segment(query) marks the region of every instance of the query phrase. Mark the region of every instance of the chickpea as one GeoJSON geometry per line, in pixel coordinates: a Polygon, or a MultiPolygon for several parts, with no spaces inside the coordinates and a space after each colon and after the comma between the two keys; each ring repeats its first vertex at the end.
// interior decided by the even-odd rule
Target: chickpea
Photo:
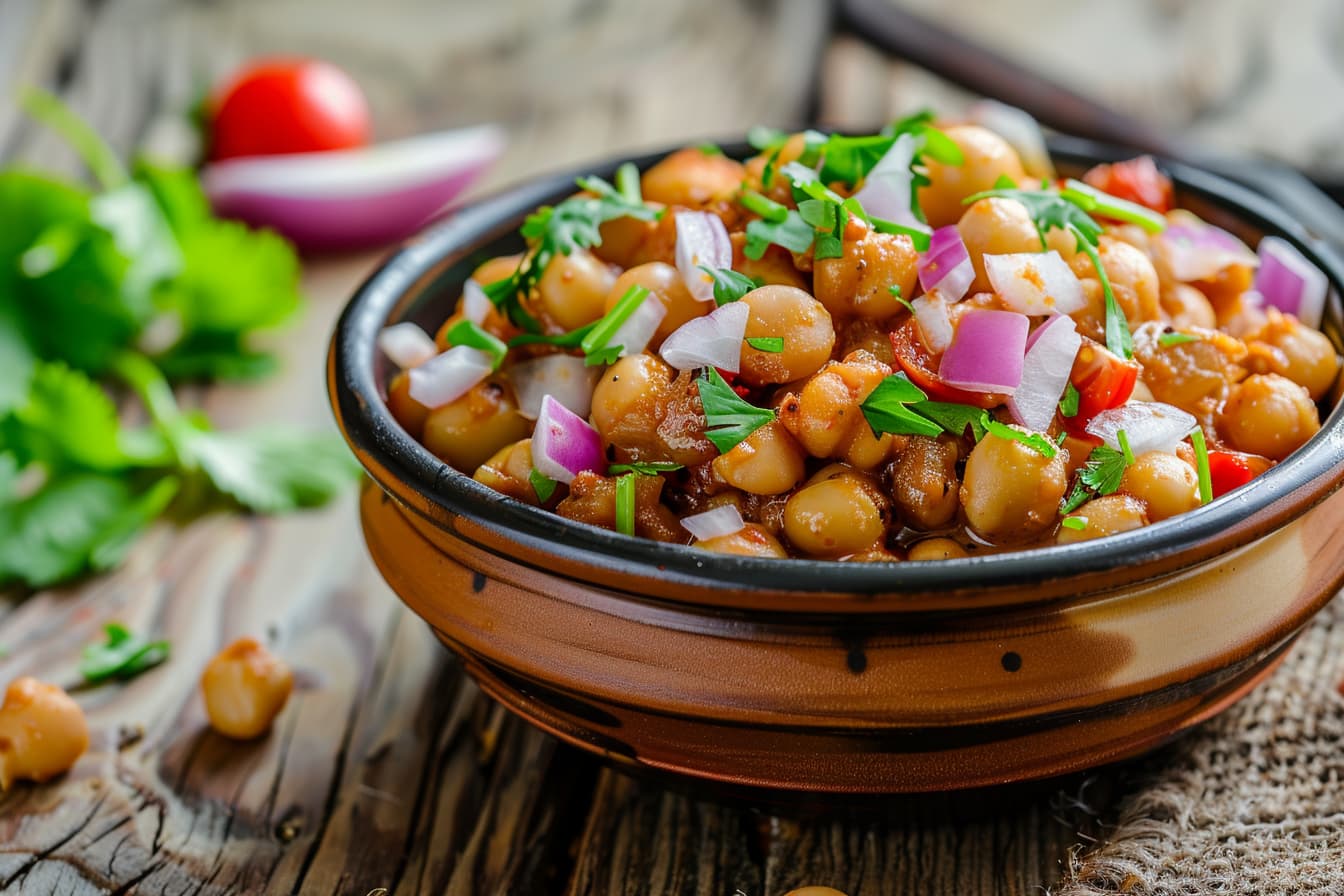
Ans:
{"type": "MultiPolygon", "coordinates": [[[[673,216],[670,212],[655,220],[647,220],[626,216],[610,220],[600,225],[599,232],[602,241],[591,249],[592,253],[602,260],[626,269],[657,260],[669,262],[674,259],[675,235],[673,216]]],[[[661,206],[657,202],[648,205],[661,206]]]]}
{"type": "Polygon", "coordinates": [[[908,559],[912,561],[933,561],[967,557],[968,553],[964,547],[953,539],[943,537],[925,538],[911,545],[908,551],[908,559]]]}
{"type": "Polygon", "coordinates": [[[564,330],[572,330],[596,320],[603,315],[606,299],[618,276],[609,265],[588,251],[580,249],[568,255],[558,254],[550,261],[537,284],[537,313],[564,330]]]}
{"type": "Polygon", "coordinates": [[[1193,467],[1176,455],[1161,451],[1150,451],[1141,455],[1125,470],[1118,490],[1137,499],[1146,507],[1148,519],[1154,522],[1169,518],[1191,510],[1200,505],[1197,473],[1193,467]]]}
{"type": "Polygon", "coordinates": [[[500,380],[492,377],[478,384],[458,399],[430,412],[424,423],[423,443],[429,451],[459,470],[472,472],[504,446],[527,436],[531,427],[519,411],[509,392],[500,380]]]}
{"type": "Polygon", "coordinates": [[[781,559],[787,558],[788,554],[775,536],[758,524],[748,522],[742,530],[735,533],[694,542],[694,546],[718,553],[781,559]]]}
{"type": "Polygon", "coordinates": [[[968,522],[978,534],[995,544],[1026,541],[1045,533],[1055,524],[1059,505],[1067,486],[1065,474],[1067,463],[1066,451],[1058,450],[1052,458],[1048,458],[1022,442],[988,433],[972,450],[966,462],[960,498],[968,522]]]}
{"type": "Polygon", "coordinates": [[[885,461],[895,441],[892,436],[874,437],[859,407],[862,402],[892,370],[867,352],[858,351],[839,362],[830,362],[807,381],[797,395],[787,394],[781,404],[780,422],[813,457],[843,458],[863,469],[870,469],[885,461]]]}
{"type": "Polygon", "coordinates": [[[1281,461],[1303,444],[1320,429],[1318,410],[1306,389],[1283,376],[1272,374],[1254,374],[1232,388],[1217,421],[1218,430],[1234,449],[1281,461]]]}
{"type": "Polygon", "coordinates": [[[787,383],[814,373],[829,360],[835,337],[831,316],[823,305],[803,290],[786,286],[768,285],[753,290],[741,299],[751,311],[744,335],[748,338],[776,336],[784,339],[783,351],[778,353],[763,352],[743,343],[740,374],[742,381],[751,386],[787,383]]]}
{"type": "Polygon", "coordinates": [[[1161,307],[1172,326],[1179,328],[1190,327],[1199,327],[1211,330],[1217,328],[1217,318],[1212,306],[1202,292],[1189,285],[1181,283],[1165,283],[1162,288],[1159,297],[1161,307]]]}
{"type": "Polygon", "coordinates": [[[1056,544],[1067,544],[1090,540],[1140,528],[1149,523],[1143,504],[1128,495],[1112,494],[1095,498],[1085,503],[1068,517],[1085,519],[1085,528],[1079,529],[1060,526],[1056,538],[1056,544]]]}
{"type": "Polygon", "coordinates": [[[777,420],[772,420],[723,455],[712,461],[713,472],[730,485],[749,493],[761,495],[781,494],[794,488],[805,476],[805,454],[801,447],[777,420]]]}
{"type": "Polygon", "coordinates": [[[657,300],[667,310],[649,345],[650,350],[656,351],[666,337],[689,320],[709,313],[715,306],[713,302],[702,302],[695,299],[686,287],[676,267],[662,262],[652,262],[628,269],[616,279],[604,302],[604,313],[611,311],[632,286],[641,286],[651,291],[648,300],[657,300]]]}
{"type": "Polygon", "coordinates": [[[475,480],[492,488],[496,491],[522,501],[535,505],[540,503],[530,479],[533,466],[531,439],[527,438],[505,446],[477,469],[473,476],[475,480]]]}
{"type": "Polygon", "coordinates": [[[675,375],[674,370],[658,357],[645,353],[623,357],[608,368],[595,387],[592,402],[591,417],[592,423],[604,440],[622,447],[629,441],[623,435],[637,436],[641,432],[651,432],[656,428],[658,416],[656,404],[659,397],[668,390],[675,375]]]}
{"type": "Polygon", "coordinates": [[[877,321],[861,318],[856,318],[839,325],[837,332],[838,341],[833,350],[833,356],[842,358],[860,350],[867,352],[889,367],[895,368],[896,364],[890,333],[899,326],[894,320],[886,321],[877,321]]]}
{"type": "Polygon", "coordinates": [[[63,689],[28,677],[20,677],[9,684],[0,708],[0,790],[5,790],[18,780],[44,782],[69,770],[89,746],[88,726],[82,709],[63,689]]]}
{"type": "MultiPolygon", "coordinates": [[[[1148,321],[1158,321],[1161,317],[1159,279],[1152,262],[1146,254],[1128,243],[1103,235],[1096,250],[1109,280],[1118,306],[1132,326],[1148,321]]],[[[1104,293],[1095,267],[1087,253],[1077,253],[1071,263],[1072,270],[1083,284],[1087,307],[1071,315],[1088,334],[1104,332],[1105,309],[1104,293]]]]}
{"type": "Polygon", "coordinates": [[[1279,374],[1305,387],[1313,400],[1320,400],[1334,383],[1339,369],[1339,359],[1331,342],[1323,333],[1303,325],[1294,317],[1283,314],[1271,307],[1266,310],[1266,324],[1248,343],[1247,367],[1254,372],[1279,374]]]}
{"type": "Polygon", "coordinates": [[[409,390],[410,386],[409,371],[401,371],[393,378],[388,387],[388,408],[399,424],[416,440],[422,440],[425,422],[430,413],[430,409],[410,396],[409,390]]]}
{"type": "Polygon", "coordinates": [[[760,259],[750,259],[744,253],[746,238],[745,231],[729,233],[734,252],[733,270],[758,280],[765,285],[780,285],[789,286],[806,290],[809,284],[807,280],[795,265],[792,254],[782,247],[772,244],[767,247],[760,259]]]}
{"type": "Polygon", "coordinates": [[[713,202],[730,200],[735,196],[747,173],[742,164],[721,154],[707,154],[694,147],[688,147],[671,154],[646,170],[640,179],[644,199],[670,206],[701,208],[713,202]]]}
{"type": "Polygon", "coordinates": [[[993,291],[984,267],[983,254],[991,255],[1041,252],[1040,236],[1025,206],[1012,199],[989,197],[977,201],[968,207],[957,223],[958,231],[966,246],[977,277],[969,289],[971,293],[993,291]]]}
{"type": "Polygon", "coordinates": [[[784,532],[793,546],[804,553],[818,557],[837,558],[867,550],[885,535],[883,508],[875,496],[873,486],[859,475],[843,473],[804,487],[789,498],[784,511],[784,532]]]}
{"type": "Polygon", "coordinates": [[[773,158],[776,172],[790,162],[800,159],[806,149],[806,137],[803,132],[791,134],[777,153],[765,151],[748,159],[744,164],[747,181],[750,187],[781,203],[786,203],[792,200],[792,190],[787,179],[776,175],[770,187],[766,188],[763,182],[765,166],[773,158]]]}
{"type": "Polygon", "coordinates": [[[293,686],[293,675],[288,665],[270,652],[254,638],[244,636],[221,650],[205,668],[200,683],[208,718],[212,727],[225,736],[240,740],[254,739],[265,733],[285,705],[293,686]]]}
{"type": "Polygon", "coordinates": [[[816,260],[814,264],[814,285],[816,297],[832,315],[840,318],[854,316],[872,319],[889,319],[902,309],[900,301],[889,289],[896,285],[904,297],[914,295],[919,257],[909,236],[882,233],[864,228],[857,239],[845,238],[841,257],[816,260]]]}
{"type": "Polygon", "coordinates": [[[913,435],[892,468],[892,497],[903,518],[909,524],[925,530],[937,529],[947,525],[954,517],[959,505],[959,484],[956,473],[959,451],[956,441],[946,435],[935,438],[913,435]]]}
{"type": "Polygon", "coordinates": [[[1143,367],[1144,380],[1156,400],[1174,405],[1199,416],[1207,405],[1217,405],[1230,385],[1245,372],[1238,364],[1245,357],[1246,348],[1240,341],[1216,330],[1185,328],[1185,332],[1200,337],[1192,341],[1163,346],[1161,338],[1168,329],[1155,321],[1138,326],[1133,332],[1134,354],[1143,367]]]}
{"type": "Polygon", "coordinates": [[[992,189],[999,178],[1006,175],[1016,183],[1025,179],[1026,175],[1018,155],[1005,140],[987,129],[972,125],[948,127],[945,132],[961,149],[964,159],[962,165],[947,165],[931,159],[926,161],[926,172],[930,182],[918,190],[918,201],[932,227],[956,224],[964,210],[962,201],[973,194],[992,189]]]}

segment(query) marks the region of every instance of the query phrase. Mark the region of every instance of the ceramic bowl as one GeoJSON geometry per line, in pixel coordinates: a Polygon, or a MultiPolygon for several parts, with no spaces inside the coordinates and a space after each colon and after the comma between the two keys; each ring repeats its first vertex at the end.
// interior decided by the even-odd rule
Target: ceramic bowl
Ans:
{"type": "MultiPolygon", "coordinates": [[[[412,319],[431,331],[446,317],[472,267],[488,256],[519,250],[516,229],[527,212],[572,192],[573,174],[537,179],[466,207],[404,246],[358,290],[338,324],[329,356],[329,389],[338,424],[371,478],[360,506],[369,552],[391,587],[461,659],[487,692],[533,724],[616,763],[739,787],[841,794],[916,792],[985,786],[1072,771],[1145,752],[1225,708],[1266,676],[1344,579],[1344,419],[1337,408],[1306,447],[1250,484],[1205,508],[1136,531],[1085,543],[939,562],[866,564],[733,557],[627,537],[567,520],[500,495],[438,461],[399,426],[383,402],[391,368],[375,349],[375,336],[387,324],[412,319]]],[[[1333,285],[1324,328],[1339,347],[1344,264],[1267,200],[1205,173],[1171,164],[1179,202],[1254,244],[1263,233],[1284,236],[1329,274],[1333,285]]],[[[1062,139],[1052,146],[1060,169],[1070,174],[1123,154],[1094,144],[1062,139]]],[[[612,175],[616,162],[581,171],[612,175]]]]}

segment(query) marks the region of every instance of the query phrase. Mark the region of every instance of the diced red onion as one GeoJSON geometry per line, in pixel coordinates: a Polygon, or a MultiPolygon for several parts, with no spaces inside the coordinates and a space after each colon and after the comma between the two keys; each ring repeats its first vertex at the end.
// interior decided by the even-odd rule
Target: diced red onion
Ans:
{"type": "Polygon", "coordinates": [[[594,428],[548,394],[543,398],[533,435],[531,445],[534,466],[541,474],[566,484],[572,483],[577,474],[584,471],[599,472],[606,468],[601,438],[594,428]]]}
{"type": "Polygon", "coordinates": [[[943,355],[938,375],[950,385],[970,391],[1009,394],[1014,392],[1022,381],[1025,349],[1029,326],[1028,317],[1017,312],[986,309],[973,309],[961,315],[951,344],[943,355]]]}
{"type": "Polygon", "coordinates": [[[1254,267],[1259,265],[1259,259],[1247,246],[1229,232],[1214,226],[1193,222],[1172,224],[1154,238],[1154,251],[1161,254],[1172,276],[1182,282],[1210,279],[1234,263],[1254,267]]]}
{"type": "Polygon", "coordinates": [[[455,401],[488,376],[493,368],[492,358],[487,353],[465,345],[455,346],[409,370],[409,396],[431,410],[455,401]]]}
{"type": "Polygon", "coordinates": [[[641,353],[646,347],[666,315],[667,309],[660,300],[650,294],[643,299],[609,339],[607,344],[623,346],[618,354],[622,357],[641,353]]]}
{"type": "Polygon", "coordinates": [[[918,261],[918,276],[925,291],[941,290],[947,301],[954,302],[963,298],[975,279],[975,272],[966,247],[956,226],[950,225],[935,230],[931,236],[929,249],[918,261]]]}
{"type": "Polygon", "coordinates": [[[1177,446],[1197,424],[1196,418],[1185,411],[1165,403],[1132,401],[1120,407],[1100,412],[1087,424],[1086,431],[1102,440],[1109,448],[1122,450],[1117,433],[1123,430],[1131,450],[1136,457],[1150,451],[1174,452],[1177,446]]]}
{"type": "Polygon", "coordinates": [[[601,368],[587,365],[584,358],[562,354],[553,354],[517,363],[508,368],[508,376],[513,385],[521,415],[529,419],[535,419],[539,416],[543,399],[548,394],[569,410],[585,419],[590,414],[592,395],[601,368]]]}
{"type": "Polygon", "coordinates": [[[465,190],[504,151],[504,130],[491,124],[461,129],[422,135],[369,147],[230,159],[206,165],[202,173],[202,185],[217,213],[277,230],[304,248],[328,250],[384,244],[415,233],[434,214],[465,190]]]}
{"type": "Polygon", "coordinates": [[[911,304],[914,310],[914,317],[925,345],[934,353],[944,352],[951,343],[954,333],[948,310],[948,303],[939,290],[933,290],[918,297],[911,304]]]}
{"type": "Polygon", "coordinates": [[[729,503],[704,512],[683,518],[681,524],[695,539],[701,541],[733,534],[743,529],[745,524],[737,507],[729,503]]]}
{"type": "Polygon", "coordinates": [[[750,312],[749,306],[743,302],[731,302],[718,308],[710,314],[692,319],[669,335],[661,345],[659,353],[668,364],[680,371],[712,366],[724,371],[735,373],[739,371],[742,345],[750,312]]]}
{"type": "Polygon", "coordinates": [[[1253,286],[1264,298],[1267,303],[1286,313],[1295,314],[1302,323],[1313,328],[1320,327],[1328,285],[1326,275],[1308,260],[1291,244],[1278,237],[1266,236],[1259,244],[1260,267],[1253,286]]]}
{"type": "Polygon", "coordinates": [[[1027,173],[1035,177],[1054,180],[1055,171],[1042,130],[1034,117],[1020,108],[989,99],[974,102],[967,111],[967,119],[999,135],[1016,151],[1027,173]]]}
{"type": "Polygon", "coordinates": [[[438,354],[438,349],[433,339],[417,324],[410,322],[403,322],[384,328],[377,337],[377,345],[392,362],[402,369],[408,369],[416,367],[438,354]]]}
{"type": "Polygon", "coordinates": [[[868,173],[861,188],[854,194],[863,208],[869,215],[892,221],[903,226],[931,232],[931,227],[917,219],[912,211],[913,187],[913,175],[911,167],[917,144],[914,134],[901,134],[887,152],[868,173]]]}
{"type": "Polygon", "coordinates": [[[1007,404],[1015,422],[1041,433],[1048,429],[1071,373],[1072,367],[1082,341],[1075,322],[1066,315],[1058,314],[1050,317],[1032,332],[1027,342],[1021,381],[1018,387],[1009,398],[1007,404]]]}
{"type": "Polygon", "coordinates": [[[713,301],[713,278],[699,267],[702,265],[714,269],[732,268],[733,250],[726,228],[719,216],[708,212],[679,211],[675,215],[676,238],[675,261],[684,283],[693,297],[701,301],[713,301]]]}
{"type": "Polygon", "coordinates": [[[484,291],[483,287],[474,278],[470,278],[464,283],[461,310],[464,318],[479,325],[483,324],[493,304],[484,291]]]}
{"type": "Polygon", "coordinates": [[[982,256],[987,276],[995,290],[1010,309],[1031,316],[1055,313],[1069,314],[1084,307],[1085,299],[1080,281],[1056,250],[1041,253],[1023,253],[982,256]]]}

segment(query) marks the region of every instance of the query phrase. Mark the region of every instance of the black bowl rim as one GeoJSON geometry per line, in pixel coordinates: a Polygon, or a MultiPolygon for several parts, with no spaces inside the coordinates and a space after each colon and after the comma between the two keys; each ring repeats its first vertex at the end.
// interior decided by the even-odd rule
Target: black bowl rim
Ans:
{"type": "MultiPolygon", "coordinates": [[[[451,254],[464,255],[487,237],[495,237],[537,207],[569,193],[578,175],[612,176],[618,164],[632,160],[642,169],[681,145],[635,157],[625,157],[529,179],[458,209],[397,249],[355,292],[336,324],[329,357],[329,398],[345,437],[376,482],[435,525],[457,514],[523,547],[615,573],[720,591],[772,591],[819,594],[922,594],[1004,588],[1092,574],[1118,573],[1190,551],[1188,566],[1207,558],[1197,548],[1255,515],[1263,521],[1247,543],[1287,523],[1338,489],[1344,456],[1344,404],[1333,409],[1318,434],[1292,456],[1231,495],[1173,519],[1094,541],[928,562],[858,563],[803,559],[780,560],[732,556],[642,539],[579,523],[504,496],[441,462],[400,427],[391,415],[375,377],[376,337],[407,292],[451,254]],[[1314,490],[1304,504],[1299,495],[1314,490]]],[[[1336,295],[1344,295],[1344,261],[1332,248],[1316,240],[1269,199],[1215,175],[1171,160],[1158,160],[1180,190],[1221,207],[1248,224],[1286,239],[1326,273],[1336,295]]],[[[1133,152],[1080,138],[1052,137],[1049,146],[1056,161],[1082,166],[1129,157],[1133,152]]],[[[746,143],[721,143],[728,155],[749,155],[746,143]]]]}

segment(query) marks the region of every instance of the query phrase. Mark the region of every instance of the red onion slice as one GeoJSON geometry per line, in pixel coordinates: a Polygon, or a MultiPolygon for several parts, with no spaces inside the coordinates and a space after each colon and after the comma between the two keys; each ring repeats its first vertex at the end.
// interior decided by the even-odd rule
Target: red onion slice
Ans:
{"type": "Polygon", "coordinates": [[[716,367],[723,371],[735,373],[739,371],[742,345],[750,312],[748,305],[743,302],[732,302],[718,308],[710,314],[690,320],[667,337],[658,352],[668,364],[680,370],[689,370],[704,367],[716,367]]]}
{"type": "Polygon", "coordinates": [[[715,269],[732,268],[733,252],[729,236],[721,219],[710,212],[678,211],[675,215],[676,238],[675,263],[688,290],[696,300],[709,302],[714,300],[713,278],[699,267],[702,265],[715,269]]]}
{"type": "Polygon", "coordinates": [[[508,368],[508,376],[514,387],[520,412],[524,417],[535,420],[539,416],[543,400],[548,394],[569,410],[581,417],[588,418],[594,388],[601,368],[587,365],[584,358],[561,354],[555,354],[517,363],[508,368]]]}
{"type": "Polygon", "coordinates": [[[934,353],[945,351],[952,341],[954,333],[948,310],[948,303],[944,298],[940,290],[933,290],[915,299],[911,304],[914,311],[914,318],[919,328],[923,343],[934,353]]]}
{"type": "Polygon", "coordinates": [[[543,399],[531,443],[534,466],[541,474],[569,485],[580,471],[600,472],[606,468],[600,435],[585,420],[572,412],[551,396],[547,394],[543,399]]]}
{"type": "Polygon", "coordinates": [[[206,165],[201,182],[217,213],[275,229],[305,248],[327,250],[384,244],[410,235],[468,186],[501,154],[505,143],[503,130],[493,124],[429,134],[357,149],[236,158],[206,165]]]}
{"type": "Polygon", "coordinates": [[[888,220],[906,227],[931,232],[931,228],[915,216],[912,210],[913,192],[913,176],[911,166],[917,145],[915,136],[907,133],[899,136],[887,152],[868,173],[861,188],[853,195],[869,215],[888,220]]]}
{"type": "Polygon", "coordinates": [[[729,503],[704,512],[683,518],[681,524],[696,540],[701,541],[733,534],[743,529],[745,524],[737,507],[729,503]]]}
{"type": "Polygon", "coordinates": [[[464,318],[479,325],[483,324],[493,304],[484,291],[483,287],[474,278],[470,278],[464,283],[461,310],[464,318]]]}
{"type": "Polygon", "coordinates": [[[1015,312],[986,309],[973,309],[961,315],[951,344],[943,355],[938,374],[947,384],[969,391],[1010,394],[1016,390],[1022,380],[1025,349],[1029,326],[1028,317],[1015,312]]]}
{"type": "Polygon", "coordinates": [[[1055,171],[1042,130],[1036,119],[1023,109],[990,99],[974,102],[967,111],[967,119],[999,135],[1016,151],[1027,173],[1035,177],[1051,180],[1055,179],[1055,171]]]}
{"type": "Polygon", "coordinates": [[[486,353],[468,346],[456,346],[409,370],[409,396],[431,410],[455,401],[488,376],[493,368],[492,357],[486,353]]]}
{"type": "Polygon", "coordinates": [[[417,367],[438,354],[438,349],[433,339],[415,323],[403,322],[384,328],[377,337],[378,346],[390,360],[400,368],[407,369],[417,367]]]}
{"type": "Polygon", "coordinates": [[[1085,429],[1088,433],[1102,439],[1107,446],[1116,450],[1122,450],[1117,433],[1123,430],[1132,453],[1137,456],[1150,451],[1174,452],[1177,446],[1197,425],[1196,418],[1185,411],[1165,403],[1132,401],[1120,407],[1103,411],[1095,416],[1085,429]]]}
{"type": "Polygon", "coordinates": [[[1259,256],[1261,264],[1254,283],[1254,289],[1261,294],[1266,302],[1284,312],[1294,314],[1306,327],[1319,328],[1321,322],[1328,285],[1326,275],[1309,261],[1292,245],[1279,237],[1267,236],[1259,243],[1259,256]]]}
{"type": "Polygon", "coordinates": [[[1010,309],[1031,316],[1044,315],[1054,313],[1069,314],[1084,307],[1085,299],[1080,281],[1056,250],[1041,253],[1023,253],[982,256],[987,276],[995,290],[1010,309]]]}
{"type": "Polygon", "coordinates": [[[666,315],[667,309],[659,299],[650,294],[642,300],[608,340],[608,345],[618,345],[622,347],[619,353],[621,357],[638,354],[644,351],[666,315]]]}
{"type": "Polygon", "coordinates": [[[1070,376],[1073,364],[1082,342],[1075,323],[1070,317],[1061,314],[1051,316],[1033,331],[1028,339],[1021,381],[1018,387],[1008,399],[1007,406],[1015,422],[1035,431],[1046,432],[1055,416],[1056,409],[1070,376]]]}
{"type": "Polygon", "coordinates": [[[1161,255],[1173,278],[1182,282],[1210,279],[1232,264],[1242,264],[1254,267],[1259,265],[1259,259],[1247,246],[1229,232],[1213,226],[1193,221],[1172,224],[1154,238],[1154,252],[1161,255]]]}
{"type": "Polygon", "coordinates": [[[966,247],[956,226],[949,225],[935,230],[931,236],[929,250],[919,258],[918,273],[920,282],[926,291],[941,290],[947,301],[954,302],[963,298],[975,279],[975,272],[966,247]]]}

